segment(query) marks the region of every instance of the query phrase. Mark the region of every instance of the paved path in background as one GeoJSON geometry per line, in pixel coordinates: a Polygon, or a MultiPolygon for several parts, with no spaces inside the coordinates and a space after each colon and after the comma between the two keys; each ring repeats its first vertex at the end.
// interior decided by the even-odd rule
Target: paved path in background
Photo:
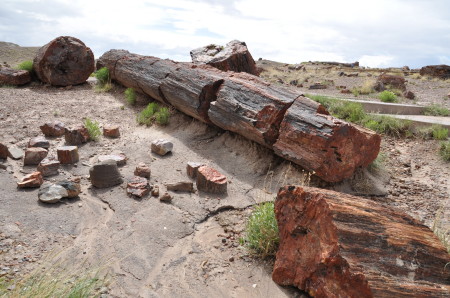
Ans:
{"type": "Polygon", "coordinates": [[[437,124],[447,128],[450,130],[450,117],[427,116],[424,115],[389,115],[396,118],[410,120],[417,124],[418,125],[430,125],[437,124]]]}

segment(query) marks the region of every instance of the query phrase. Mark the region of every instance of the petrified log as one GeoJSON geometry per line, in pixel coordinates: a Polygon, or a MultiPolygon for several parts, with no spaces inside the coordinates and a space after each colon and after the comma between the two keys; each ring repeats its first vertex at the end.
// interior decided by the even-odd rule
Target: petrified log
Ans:
{"type": "Polygon", "coordinates": [[[450,77],[450,66],[448,65],[430,65],[428,66],[422,67],[420,70],[420,75],[423,76],[427,75],[432,77],[436,77],[442,79],[449,79],[450,77]]]}
{"type": "Polygon", "coordinates": [[[23,85],[29,83],[31,80],[31,76],[29,72],[24,70],[19,70],[8,68],[0,68],[0,86],[3,85],[23,85]]]}
{"type": "Polygon", "coordinates": [[[274,281],[281,285],[293,285],[317,297],[450,297],[450,270],[445,266],[450,261],[450,257],[443,245],[430,229],[413,218],[398,210],[387,208],[374,201],[326,190],[306,187],[287,186],[280,189],[275,204],[275,212],[279,228],[280,242],[272,277],[274,281]]]}
{"type": "Polygon", "coordinates": [[[255,76],[245,73],[223,72],[207,65],[195,65],[191,63],[181,63],[133,54],[122,50],[112,50],[105,53],[98,61],[98,66],[109,67],[112,79],[128,87],[133,87],[159,101],[171,104],[181,111],[204,122],[214,124],[222,128],[239,134],[262,145],[275,150],[277,154],[303,166],[307,170],[315,173],[324,180],[334,182],[350,177],[358,167],[365,167],[377,157],[380,145],[380,137],[374,133],[331,117],[322,106],[282,86],[274,86],[255,76]]]}

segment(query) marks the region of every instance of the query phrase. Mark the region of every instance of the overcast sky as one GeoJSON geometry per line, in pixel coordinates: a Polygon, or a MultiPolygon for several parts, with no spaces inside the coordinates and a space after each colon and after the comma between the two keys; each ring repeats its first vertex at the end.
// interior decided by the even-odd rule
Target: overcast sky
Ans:
{"type": "Polygon", "coordinates": [[[97,58],[110,49],[125,49],[131,52],[182,61],[190,61],[189,53],[191,49],[214,43],[223,45],[234,39],[245,41],[255,60],[260,57],[281,62],[298,63],[305,61],[332,61],[347,62],[360,61],[361,65],[374,67],[401,66],[407,65],[416,68],[426,65],[439,64],[450,64],[450,0],[313,0],[309,1],[293,0],[264,1],[260,0],[132,0],[118,1],[72,0],[0,0],[0,40],[15,43],[24,46],[42,46],[57,36],[66,35],[77,37],[93,50],[97,58]]]}

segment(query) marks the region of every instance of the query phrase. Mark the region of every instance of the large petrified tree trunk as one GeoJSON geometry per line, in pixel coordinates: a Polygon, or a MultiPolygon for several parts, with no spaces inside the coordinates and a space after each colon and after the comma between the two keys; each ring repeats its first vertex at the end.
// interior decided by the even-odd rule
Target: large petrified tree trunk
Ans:
{"type": "Polygon", "coordinates": [[[170,104],[186,114],[206,123],[214,124],[222,128],[239,134],[262,145],[275,150],[277,154],[300,165],[328,182],[340,181],[351,176],[358,167],[365,167],[376,158],[380,147],[380,136],[371,131],[360,128],[329,116],[327,111],[319,104],[282,86],[274,86],[255,76],[245,73],[223,72],[207,65],[195,65],[191,63],[181,63],[133,54],[123,50],[112,50],[105,53],[98,61],[97,67],[109,67],[111,78],[127,87],[131,87],[159,101],[170,104]]]}
{"type": "Polygon", "coordinates": [[[450,297],[450,271],[446,266],[450,259],[446,249],[430,229],[404,213],[394,209],[389,209],[374,201],[326,190],[305,187],[287,186],[280,189],[275,204],[275,211],[280,233],[280,244],[273,272],[273,280],[281,285],[294,285],[316,297],[450,297]]]}

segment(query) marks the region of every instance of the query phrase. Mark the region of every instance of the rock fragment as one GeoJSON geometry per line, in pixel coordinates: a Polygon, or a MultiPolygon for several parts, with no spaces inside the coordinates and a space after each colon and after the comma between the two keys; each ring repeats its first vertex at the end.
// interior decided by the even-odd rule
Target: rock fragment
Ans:
{"type": "Polygon", "coordinates": [[[162,202],[169,203],[171,202],[173,198],[169,193],[165,192],[160,198],[161,203],[162,202]]]}
{"type": "Polygon", "coordinates": [[[18,70],[5,67],[0,67],[0,86],[3,85],[12,85],[17,86],[26,84],[30,82],[31,82],[31,76],[29,72],[25,70],[18,70]]]}
{"type": "Polygon", "coordinates": [[[401,76],[391,75],[385,74],[381,74],[377,79],[376,83],[374,87],[375,90],[380,92],[386,90],[388,86],[392,88],[398,89],[404,91],[406,90],[405,79],[401,76]]]}
{"type": "Polygon", "coordinates": [[[227,178],[222,174],[216,170],[212,168],[206,166],[202,166],[198,168],[196,183],[199,190],[210,193],[222,194],[227,192],[227,178]]]}
{"type": "Polygon", "coordinates": [[[62,146],[57,148],[57,155],[58,159],[61,164],[73,164],[79,161],[78,147],[76,146],[62,146]]]}
{"type": "Polygon", "coordinates": [[[103,128],[103,134],[105,137],[116,138],[120,137],[120,135],[119,126],[115,125],[105,125],[103,128]]]}
{"type": "Polygon", "coordinates": [[[46,138],[42,136],[38,136],[38,137],[31,138],[28,143],[28,147],[39,147],[47,149],[50,147],[50,143],[49,142],[46,138]]]}
{"type": "Polygon", "coordinates": [[[135,176],[133,178],[128,181],[126,190],[128,195],[136,196],[137,197],[141,198],[149,193],[151,189],[147,179],[143,177],[135,176]]]}
{"type": "Polygon", "coordinates": [[[37,165],[47,156],[48,152],[46,149],[39,147],[32,147],[26,149],[24,159],[24,165],[37,165]]]}
{"type": "Polygon", "coordinates": [[[150,179],[151,174],[151,170],[149,166],[144,163],[140,162],[135,169],[134,174],[136,176],[143,177],[149,179],[150,179]]]}
{"type": "Polygon", "coordinates": [[[167,154],[173,150],[173,143],[167,140],[163,139],[157,139],[151,143],[151,151],[159,155],[163,156],[167,154]]]}
{"type": "Polygon", "coordinates": [[[166,184],[167,191],[168,190],[172,191],[189,192],[195,192],[194,187],[192,182],[188,181],[181,181],[183,182],[172,183],[166,184]]]}
{"type": "Polygon", "coordinates": [[[65,131],[65,124],[59,121],[54,121],[52,122],[48,122],[41,126],[40,127],[41,130],[44,135],[48,137],[60,137],[64,135],[65,131]]]}
{"type": "Polygon", "coordinates": [[[68,196],[68,191],[63,187],[59,185],[53,184],[46,184],[48,185],[43,185],[39,191],[38,196],[39,200],[44,203],[48,203],[52,204],[57,203],[63,198],[68,196]]]}
{"type": "Polygon", "coordinates": [[[7,146],[1,143],[0,144],[0,159],[7,159],[9,153],[8,148],[7,146]]]}
{"type": "Polygon", "coordinates": [[[60,165],[60,161],[57,160],[53,158],[45,157],[39,164],[37,168],[37,171],[41,172],[44,177],[55,175],[57,176],[60,165]]]}
{"type": "Polygon", "coordinates": [[[40,187],[43,183],[43,178],[41,173],[39,172],[34,172],[32,173],[27,175],[22,178],[20,182],[17,183],[18,187],[21,188],[35,188],[40,187]]]}
{"type": "Polygon", "coordinates": [[[91,167],[89,171],[90,175],[91,184],[98,188],[105,188],[114,186],[122,183],[123,181],[117,166],[116,162],[112,160],[106,160],[95,165],[91,167]]]}
{"type": "Polygon", "coordinates": [[[158,185],[154,185],[152,188],[151,193],[151,195],[155,197],[159,197],[159,187],[158,185]]]}
{"type": "Polygon", "coordinates": [[[65,129],[65,140],[67,144],[74,145],[80,145],[89,141],[89,134],[87,128],[83,125],[78,125],[73,127],[65,129]]]}
{"type": "Polygon", "coordinates": [[[188,176],[194,179],[196,178],[198,169],[199,168],[202,166],[204,166],[204,163],[196,162],[188,162],[187,164],[186,171],[188,176]]]}
{"type": "Polygon", "coordinates": [[[430,66],[425,66],[420,69],[420,75],[423,76],[428,76],[435,77],[441,79],[449,79],[450,77],[450,66],[448,65],[428,65],[430,66]]]}
{"type": "Polygon", "coordinates": [[[81,192],[81,186],[79,182],[72,181],[68,180],[64,180],[56,183],[56,185],[58,185],[66,189],[67,193],[68,194],[64,197],[73,198],[78,197],[81,192]]]}
{"type": "Polygon", "coordinates": [[[415,94],[411,91],[404,91],[402,95],[404,95],[402,96],[408,99],[414,100],[415,98],[415,94]]]}
{"type": "Polygon", "coordinates": [[[24,154],[24,151],[16,146],[11,146],[9,147],[8,148],[8,157],[9,157],[15,160],[19,160],[19,159],[23,158],[24,154]]]}
{"type": "Polygon", "coordinates": [[[122,154],[116,154],[102,155],[98,156],[98,162],[102,162],[106,160],[112,160],[116,162],[118,166],[122,166],[126,164],[127,158],[125,155],[126,154],[120,153],[122,154]]]}

